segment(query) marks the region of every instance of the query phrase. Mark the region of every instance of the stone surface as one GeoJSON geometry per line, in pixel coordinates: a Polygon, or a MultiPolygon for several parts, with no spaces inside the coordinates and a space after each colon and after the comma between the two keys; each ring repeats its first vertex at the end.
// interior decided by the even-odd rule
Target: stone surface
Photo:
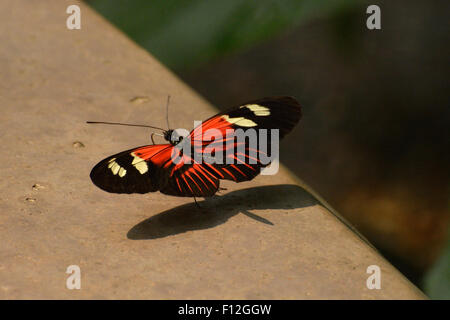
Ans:
{"type": "Polygon", "coordinates": [[[196,298],[351,299],[414,299],[425,297],[381,256],[344,225],[310,194],[307,187],[284,168],[275,176],[261,176],[248,183],[223,182],[226,191],[220,196],[200,202],[202,209],[198,210],[191,199],[171,197],[156,193],[144,195],[116,195],[103,192],[90,182],[89,173],[93,165],[110,154],[149,142],[149,131],[144,129],[85,125],[86,120],[117,121],[165,126],[165,101],[168,94],[172,96],[170,120],[173,127],[191,128],[195,119],[204,119],[216,111],[147,53],[139,48],[82,3],[82,30],[66,29],[66,8],[75,1],[50,0],[38,2],[10,0],[0,2],[0,93],[2,150],[0,154],[0,298],[78,299],[103,298],[173,299],[196,298]],[[379,265],[382,273],[382,290],[366,289],[368,265],[379,265]],[[68,290],[66,268],[77,264],[81,269],[81,290],[68,290]]]}

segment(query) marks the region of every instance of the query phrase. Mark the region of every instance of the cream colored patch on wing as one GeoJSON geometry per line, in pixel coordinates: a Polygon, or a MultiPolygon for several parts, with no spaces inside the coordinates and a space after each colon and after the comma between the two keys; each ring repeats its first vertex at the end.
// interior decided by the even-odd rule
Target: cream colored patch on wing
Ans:
{"type": "Polygon", "coordinates": [[[117,159],[115,158],[113,158],[109,160],[108,168],[112,171],[113,175],[115,175],[119,174],[119,177],[122,177],[126,175],[126,169],[125,169],[118,164],[115,160],[117,159]]]}
{"type": "Polygon", "coordinates": [[[230,118],[228,115],[223,115],[222,118],[226,121],[232,124],[235,124],[242,127],[252,127],[257,126],[257,124],[251,120],[243,117],[230,118]]]}
{"type": "Polygon", "coordinates": [[[122,167],[119,169],[118,175],[121,177],[125,176],[127,171],[127,170],[122,167]]]}
{"type": "Polygon", "coordinates": [[[148,166],[146,162],[146,161],[139,157],[133,152],[130,154],[133,158],[132,164],[140,173],[141,174],[145,174],[148,170],[148,166]]]}
{"type": "Polygon", "coordinates": [[[115,175],[118,173],[121,167],[115,162],[114,162],[111,168],[112,173],[115,175]]]}
{"type": "Polygon", "coordinates": [[[241,108],[245,107],[249,109],[257,116],[268,116],[272,113],[270,113],[270,109],[264,106],[259,105],[255,104],[247,104],[249,105],[244,105],[239,108],[241,108]]]}

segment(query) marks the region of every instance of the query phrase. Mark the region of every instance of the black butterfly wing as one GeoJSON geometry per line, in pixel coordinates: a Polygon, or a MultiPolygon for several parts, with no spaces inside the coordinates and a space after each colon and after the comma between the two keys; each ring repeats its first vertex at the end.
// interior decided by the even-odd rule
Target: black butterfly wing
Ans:
{"type": "Polygon", "coordinates": [[[271,130],[277,129],[280,140],[293,129],[301,118],[301,105],[292,97],[283,96],[281,97],[268,97],[247,102],[210,118],[194,129],[190,136],[192,145],[195,151],[203,154],[207,153],[209,149],[214,148],[216,152],[223,152],[223,159],[230,160],[231,164],[226,161],[222,164],[211,164],[207,165],[214,176],[219,179],[225,179],[239,182],[251,180],[260,173],[261,169],[269,164],[259,161],[264,157],[270,156],[273,147],[278,149],[278,145],[271,145],[271,130]],[[230,148],[230,141],[227,141],[226,131],[235,132],[239,131],[245,134],[254,129],[258,132],[265,129],[268,135],[264,142],[258,134],[256,143],[250,144],[249,141],[235,140],[233,144],[234,152],[226,152],[226,148],[230,148]],[[223,138],[213,139],[206,133],[210,129],[220,130],[223,138]]]}
{"type": "Polygon", "coordinates": [[[161,145],[152,145],[144,146],[124,151],[109,157],[101,161],[91,170],[90,177],[93,183],[102,190],[113,193],[145,193],[158,191],[159,189],[167,184],[168,177],[168,173],[160,167],[158,162],[164,159],[174,146],[167,144],[161,145]]]}
{"type": "Polygon", "coordinates": [[[219,179],[212,174],[207,167],[202,164],[185,164],[173,171],[172,175],[169,177],[168,182],[165,187],[160,190],[162,193],[175,196],[202,197],[206,197],[213,196],[217,191],[219,187],[219,179]]]}

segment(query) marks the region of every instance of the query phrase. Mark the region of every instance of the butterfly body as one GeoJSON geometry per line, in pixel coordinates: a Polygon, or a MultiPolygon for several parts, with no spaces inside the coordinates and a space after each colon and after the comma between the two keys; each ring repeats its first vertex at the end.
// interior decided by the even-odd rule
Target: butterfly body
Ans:
{"type": "Polygon", "coordinates": [[[175,130],[171,129],[168,130],[163,132],[163,138],[174,146],[181,142],[183,138],[182,136],[176,135],[175,134],[175,130]]]}
{"type": "MultiPolygon", "coordinates": [[[[96,186],[108,192],[117,193],[143,193],[159,191],[169,195],[189,197],[208,197],[214,195],[219,188],[220,180],[231,180],[238,182],[251,180],[260,173],[261,169],[269,165],[260,159],[269,152],[263,148],[263,140],[257,132],[276,130],[280,139],[293,129],[301,117],[301,108],[297,101],[290,97],[271,97],[248,102],[216,115],[208,119],[193,129],[187,137],[180,136],[172,129],[163,132],[163,137],[169,143],[142,146],[122,152],[104,159],[93,168],[90,174],[91,179],[96,186]],[[251,136],[251,130],[255,130],[253,145],[251,138],[247,137],[243,140],[236,140],[233,134],[241,134],[251,136]],[[222,162],[214,162],[209,160],[217,158],[219,154],[223,157],[222,162]]],[[[269,148],[275,148],[268,141],[269,148]]]]}

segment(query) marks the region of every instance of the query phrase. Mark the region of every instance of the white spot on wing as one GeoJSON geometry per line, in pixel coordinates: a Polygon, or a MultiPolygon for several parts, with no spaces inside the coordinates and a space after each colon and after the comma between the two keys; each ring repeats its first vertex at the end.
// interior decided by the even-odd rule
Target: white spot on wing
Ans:
{"type": "Polygon", "coordinates": [[[112,162],[112,164],[111,168],[110,168],[113,174],[116,175],[120,169],[121,168],[116,162],[112,162]]]}
{"type": "Polygon", "coordinates": [[[115,161],[116,159],[117,158],[113,158],[108,161],[108,168],[112,171],[113,175],[119,175],[119,177],[122,177],[126,175],[127,170],[122,167],[115,161]]]}
{"type": "Polygon", "coordinates": [[[122,167],[119,169],[118,175],[121,177],[125,176],[127,171],[127,170],[122,167]]]}
{"type": "Polygon", "coordinates": [[[132,152],[130,155],[133,157],[132,165],[141,173],[139,174],[145,174],[148,170],[148,166],[145,160],[142,159],[132,152]]]}
{"type": "Polygon", "coordinates": [[[270,114],[270,109],[267,107],[255,104],[247,104],[249,105],[244,105],[239,108],[241,108],[245,107],[249,109],[257,116],[269,116],[270,114]]]}
{"type": "Polygon", "coordinates": [[[252,127],[257,126],[257,124],[251,120],[243,117],[230,118],[228,115],[223,115],[222,118],[226,121],[232,124],[235,124],[241,127],[252,127]]]}

